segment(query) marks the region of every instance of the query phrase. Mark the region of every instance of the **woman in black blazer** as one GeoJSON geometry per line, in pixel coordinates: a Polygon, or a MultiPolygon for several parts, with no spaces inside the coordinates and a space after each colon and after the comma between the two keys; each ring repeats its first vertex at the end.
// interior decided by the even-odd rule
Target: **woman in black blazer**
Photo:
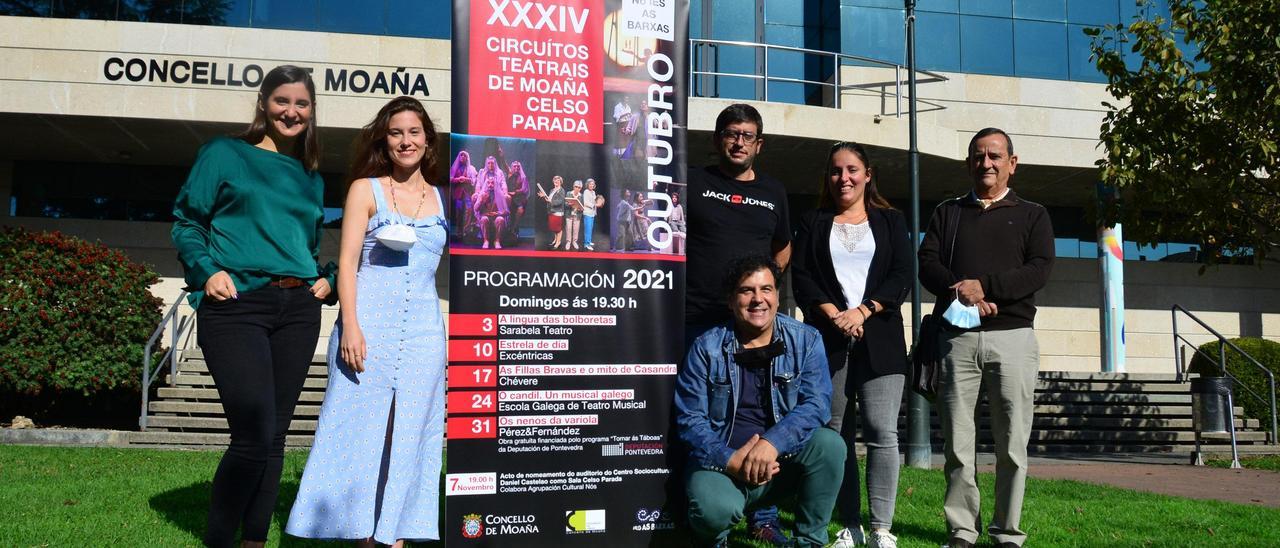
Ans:
{"type": "Polygon", "coordinates": [[[857,402],[868,448],[867,479],[871,533],[869,538],[862,532],[859,489],[859,469],[856,457],[848,459],[838,502],[846,529],[839,532],[835,547],[866,543],[872,546],[897,546],[891,531],[899,471],[897,422],[906,374],[906,352],[903,321],[899,309],[911,283],[911,247],[905,217],[877,193],[872,165],[861,144],[842,142],[832,146],[820,193],[819,208],[804,215],[794,241],[793,291],[807,322],[822,333],[833,384],[830,427],[842,433],[852,456],[856,420],[845,415],[851,399],[857,402]]]}

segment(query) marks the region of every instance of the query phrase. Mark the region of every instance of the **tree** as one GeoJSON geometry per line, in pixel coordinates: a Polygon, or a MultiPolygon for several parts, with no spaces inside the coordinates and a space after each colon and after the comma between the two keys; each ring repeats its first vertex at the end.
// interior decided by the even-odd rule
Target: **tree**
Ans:
{"type": "MultiPolygon", "coordinates": [[[[1098,162],[1103,183],[1117,191],[1117,199],[1104,202],[1100,217],[1107,223],[1123,222],[1126,236],[1144,244],[1170,240],[1198,241],[1206,252],[1201,256],[1206,263],[1217,263],[1232,255],[1253,254],[1260,262],[1280,239],[1280,170],[1277,149],[1280,138],[1280,0],[1169,0],[1170,18],[1136,18],[1131,24],[1086,30],[1093,38],[1092,49],[1098,69],[1107,79],[1109,93],[1120,101],[1103,105],[1109,109],[1101,128],[1101,143],[1107,156],[1098,162]],[[1127,45],[1133,56],[1127,65],[1122,49],[1127,45]],[[1179,40],[1195,55],[1190,59],[1179,47],[1179,40]]],[[[1139,6],[1150,7],[1150,0],[1139,0],[1139,6]]]]}

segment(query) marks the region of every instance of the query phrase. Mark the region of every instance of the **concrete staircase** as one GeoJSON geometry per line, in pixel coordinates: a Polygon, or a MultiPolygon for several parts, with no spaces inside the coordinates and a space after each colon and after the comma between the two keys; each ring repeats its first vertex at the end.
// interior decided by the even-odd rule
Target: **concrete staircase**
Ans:
{"type": "MultiPolygon", "coordinates": [[[[197,348],[185,351],[179,364],[176,379],[171,379],[167,373],[159,381],[148,407],[147,430],[130,434],[129,444],[137,446],[203,448],[225,447],[229,442],[228,428],[219,397],[201,351],[197,348]]],[[[313,357],[286,441],[288,447],[309,447],[312,442],[327,381],[327,368],[324,355],[318,354],[313,357]]]]}
{"type": "MultiPolygon", "coordinates": [[[[1188,452],[1194,449],[1195,435],[1192,426],[1190,382],[1179,382],[1174,375],[1152,374],[1041,372],[1036,390],[1036,404],[1029,449],[1034,454],[1068,453],[1081,454],[1097,453],[1188,452]]],[[[1237,443],[1242,452],[1278,452],[1280,447],[1267,444],[1267,435],[1259,420],[1236,418],[1237,443]]],[[[979,451],[988,452],[993,449],[985,395],[980,404],[979,451]]],[[[1206,434],[1201,437],[1207,452],[1229,451],[1230,434],[1206,434]]],[[[935,408],[931,417],[934,452],[941,451],[942,435],[935,408]]],[[[900,418],[900,432],[906,433],[906,412],[905,408],[900,418]]],[[[1237,405],[1232,414],[1237,417],[1243,414],[1243,408],[1237,405]]]]}
{"type": "MultiPolygon", "coordinates": [[[[1173,375],[1043,372],[1036,390],[1036,410],[1030,448],[1033,453],[1189,452],[1194,446],[1189,382],[1178,382],[1173,375]]],[[[130,435],[130,445],[178,447],[216,447],[228,444],[227,426],[217,394],[200,350],[195,349],[185,352],[174,383],[166,375],[149,405],[147,430],[130,435]]],[[[305,447],[311,444],[328,375],[323,355],[315,355],[288,435],[288,446],[305,447]]],[[[1280,447],[1266,444],[1266,433],[1257,419],[1235,419],[1238,442],[1243,452],[1278,452],[1280,447]]],[[[987,418],[979,422],[979,451],[989,451],[993,448],[987,418]]],[[[1230,442],[1228,435],[1205,435],[1211,451],[1226,450],[1230,442]]],[[[941,451],[941,433],[935,412],[932,418],[935,452],[941,451]]],[[[904,405],[900,421],[900,432],[906,436],[906,410],[904,405]]],[[[1235,416],[1242,414],[1242,407],[1235,407],[1235,416]]],[[[985,402],[980,407],[985,418],[985,402]]]]}

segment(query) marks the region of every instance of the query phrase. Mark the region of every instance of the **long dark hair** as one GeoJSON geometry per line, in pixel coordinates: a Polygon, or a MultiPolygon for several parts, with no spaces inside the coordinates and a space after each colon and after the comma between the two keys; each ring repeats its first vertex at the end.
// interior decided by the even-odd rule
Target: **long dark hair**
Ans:
{"type": "Polygon", "coordinates": [[[863,200],[865,208],[895,209],[878,191],[876,181],[876,172],[863,146],[855,142],[839,142],[832,145],[825,166],[819,193],[819,207],[835,209],[836,205],[835,201],[829,189],[830,183],[830,169],[836,153],[841,150],[848,151],[856,155],[870,174],[870,178],[864,190],[863,200]]]}
{"type": "Polygon", "coordinates": [[[300,161],[306,170],[315,171],[319,168],[320,158],[320,150],[317,127],[317,108],[315,86],[309,72],[299,67],[291,65],[282,65],[274,68],[265,76],[259,89],[254,119],[247,128],[234,136],[252,145],[260,144],[267,135],[267,101],[276,88],[282,85],[302,82],[311,97],[311,118],[299,138],[295,139],[292,151],[280,151],[300,161]]]}
{"type": "Polygon", "coordinates": [[[421,103],[416,98],[401,96],[391,100],[380,109],[372,121],[362,129],[356,141],[348,180],[357,180],[365,178],[380,177],[391,173],[392,167],[389,153],[386,142],[391,118],[402,112],[409,111],[416,113],[421,120],[425,138],[425,148],[419,169],[427,183],[435,185],[437,165],[437,143],[439,138],[433,123],[421,103]]]}

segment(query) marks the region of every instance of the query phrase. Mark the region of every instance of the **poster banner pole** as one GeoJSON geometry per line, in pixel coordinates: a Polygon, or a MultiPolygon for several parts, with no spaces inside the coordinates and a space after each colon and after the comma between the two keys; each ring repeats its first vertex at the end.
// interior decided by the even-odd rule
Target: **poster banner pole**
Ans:
{"type": "Polygon", "coordinates": [[[684,226],[688,60],[688,0],[458,0],[454,2],[450,158],[450,293],[445,538],[449,546],[643,546],[673,527],[673,517],[664,513],[669,452],[675,450],[668,431],[674,378],[683,346],[684,226]]]}

